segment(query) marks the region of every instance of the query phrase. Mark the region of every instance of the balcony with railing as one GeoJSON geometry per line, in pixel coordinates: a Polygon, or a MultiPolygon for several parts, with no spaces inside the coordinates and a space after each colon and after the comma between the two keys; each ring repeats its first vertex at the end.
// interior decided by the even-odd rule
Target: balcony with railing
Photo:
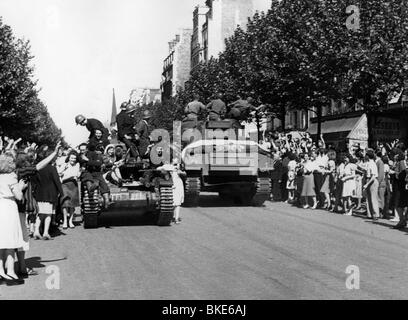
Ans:
{"type": "Polygon", "coordinates": [[[163,65],[163,73],[167,72],[165,71],[167,70],[171,67],[172,67],[174,59],[174,51],[164,60],[163,65]]]}

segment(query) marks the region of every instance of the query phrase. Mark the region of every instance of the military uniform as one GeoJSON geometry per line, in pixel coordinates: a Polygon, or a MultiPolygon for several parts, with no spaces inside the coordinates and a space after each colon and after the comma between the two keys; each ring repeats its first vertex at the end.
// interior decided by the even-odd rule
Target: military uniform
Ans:
{"type": "Polygon", "coordinates": [[[103,135],[102,139],[107,139],[108,135],[109,137],[109,132],[107,128],[104,127],[104,126],[99,120],[95,119],[87,119],[86,125],[85,125],[87,129],[90,133],[89,139],[93,138],[95,135],[95,130],[99,130],[101,131],[103,135]]]}
{"type": "Polygon", "coordinates": [[[148,147],[150,144],[150,138],[149,125],[147,121],[145,120],[141,120],[136,126],[136,132],[139,137],[138,145],[139,153],[142,158],[147,157],[146,152],[147,154],[148,147]]]}
{"type": "Polygon", "coordinates": [[[132,157],[137,158],[139,155],[139,153],[136,146],[137,142],[135,135],[137,131],[134,129],[135,123],[135,119],[126,112],[122,110],[117,116],[116,118],[118,130],[118,136],[119,140],[123,142],[126,146],[126,147],[130,149],[131,155],[132,157]],[[131,137],[131,139],[128,139],[125,137],[126,135],[131,137]]]}
{"type": "Polygon", "coordinates": [[[216,100],[212,100],[207,106],[207,110],[209,111],[209,120],[212,121],[218,121],[222,119],[225,116],[226,112],[226,106],[224,102],[220,99],[214,99],[216,100]]]}
{"type": "Polygon", "coordinates": [[[195,101],[190,102],[186,107],[184,111],[186,115],[186,116],[183,120],[182,126],[182,130],[183,132],[188,129],[193,129],[198,127],[198,116],[200,112],[201,111],[205,111],[206,109],[205,105],[200,102],[195,100],[195,101]]]}
{"type": "Polygon", "coordinates": [[[188,120],[193,120],[197,121],[199,112],[201,111],[205,111],[206,109],[205,105],[202,103],[198,101],[192,101],[186,106],[185,111],[186,116],[188,120]]]}

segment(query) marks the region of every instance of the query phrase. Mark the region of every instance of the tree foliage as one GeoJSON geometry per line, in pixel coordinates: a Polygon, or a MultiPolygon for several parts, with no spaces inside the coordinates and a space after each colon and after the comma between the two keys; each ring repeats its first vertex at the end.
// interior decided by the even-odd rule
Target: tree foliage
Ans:
{"type": "Polygon", "coordinates": [[[160,129],[166,129],[170,134],[173,130],[173,121],[181,121],[183,116],[183,112],[181,106],[174,100],[170,99],[160,103],[153,103],[147,104],[136,110],[135,115],[135,119],[142,119],[142,115],[144,110],[148,110],[152,113],[152,117],[150,123],[153,128],[160,129]]]}
{"type": "Polygon", "coordinates": [[[25,140],[40,143],[55,144],[57,140],[61,139],[61,132],[57,127],[51,118],[45,105],[40,101],[33,76],[34,69],[31,64],[32,56],[30,53],[30,42],[15,38],[11,28],[3,23],[0,18],[0,128],[3,134],[16,138],[20,137],[25,140]]]}
{"type": "Polygon", "coordinates": [[[346,100],[351,106],[358,101],[364,101],[363,107],[368,111],[377,110],[386,105],[391,94],[401,89],[406,81],[408,65],[408,2],[403,0],[378,1],[374,0],[355,1],[349,0],[273,0],[271,9],[266,13],[257,13],[249,21],[245,31],[238,27],[232,37],[226,40],[226,47],[219,57],[202,64],[192,71],[190,80],[181,96],[185,101],[195,93],[199,93],[205,101],[215,92],[224,93],[228,101],[238,94],[251,96],[263,103],[270,104],[272,111],[279,113],[282,120],[288,110],[314,109],[319,117],[323,106],[330,104],[331,100],[346,100]],[[345,25],[351,14],[347,10],[351,4],[357,6],[359,13],[360,26],[359,30],[351,30],[345,25]]]}

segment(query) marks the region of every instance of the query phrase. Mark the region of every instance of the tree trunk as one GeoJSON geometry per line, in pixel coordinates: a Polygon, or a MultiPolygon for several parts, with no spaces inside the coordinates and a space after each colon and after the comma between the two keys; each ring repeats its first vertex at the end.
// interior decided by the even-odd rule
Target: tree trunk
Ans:
{"type": "Polygon", "coordinates": [[[317,108],[316,112],[317,118],[317,130],[316,143],[317,145],[320,138],[321,132],[322,114],[322,105],[318,105],[317,108]]]}
{"type": "Polygon", "coordinates": [[[375,143],[373,135],[373,130],[372,130],[375,117],[373,113],[369,110],[366,111],[367,121],[368,140],[367,144],[369,148],[373,148],[375,149],[374,143],[375,143]]]}
{"type": "Polygon", "coordinates": [[[282,131],[286,130],[285,129],[286,124],[285,123],[286,110],[284,106],[281,106],[280,111],[280,116],[282,131]]]}

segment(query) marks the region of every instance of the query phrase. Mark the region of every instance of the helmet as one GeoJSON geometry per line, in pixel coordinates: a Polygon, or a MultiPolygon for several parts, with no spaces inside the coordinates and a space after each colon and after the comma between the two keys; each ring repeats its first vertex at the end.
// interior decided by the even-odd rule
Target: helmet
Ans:
{"type": "Polygon", "coordinates": [[[83,123],[86,119],[83,115],[79,115],[75,117],[75,121],[77,125],[79,125],[83,123]]]}
{"type": "Polygon", "coordinates": [[[134,112],[136,110],[136,106],[130,103],[126,106],[126,112],[129,113],[134,112]]]}
{"type": "Polygon", "coordinates": [[[151,110],[145,110],[143,113],[143,119],[148,119],[152,117],[152,115],[150,111],[151,110]]]}
{"type": "Polygon", "coordinates": [[[123,102],[120,107],[120,109],[125,110],[126,110],[126,109],[129,104],[129,102],[123,102]]]}

